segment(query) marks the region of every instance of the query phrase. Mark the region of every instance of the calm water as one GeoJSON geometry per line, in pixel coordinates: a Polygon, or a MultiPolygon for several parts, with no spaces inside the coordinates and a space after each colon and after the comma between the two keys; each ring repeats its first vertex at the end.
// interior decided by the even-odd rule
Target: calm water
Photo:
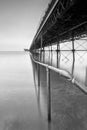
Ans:
{"type": "MultiPolygon", "coordinates": [[[[78,87],[67,80],[66,79],[65,77],[60,75],[59,73],[55,73],[54,71],[50,71],[50,75],[51,97],[51,114],[52,118],[51,125],[51,130],[87,130],[87,93],[85,93],[78,87]]],[[[57,54],[57,52],[55,51],[46,51],[42,53],[42,55],[35,54],[34,58],[35,58],[40,61],[53,66],[56,67],[63,69],[69,72],[70,73],[81,82],[84,84],[85,84],[84,80],[86,77],[86,73],[85,75],[86,69],[86,61],[87,55],[85,51],[72,53],[72,51],[62,51],[57,54]],[[83,78],[80,78],[81,77],[83,78]]],[[[46,89],[45,89],[47,85],[46,74],[46,68],[41,66],[39,66],[40,72],[40,90],[42,91],[38,91],[38,96],[43,97],[44,100],[38,100],[39,103],[46,103],[46,89]]],[[[38,82],[37,83],[38,68],[37,64],[33,63],[34,73],[34,79],[36,86],[38,82]]],[[[85,86],[86,88],[86,85],[85,86]]]]}
{"type": "Polygon", "coordinates": [[[38,103],[39,97],[38,99],[36,89],[34,84],[33,69],[31,60],[29,54],[21,52],[22,53],[10,53],[6,52],[8,53],[0,53],[0,130],[48,130],[47,117],[47,113],[46,111],[47,109],[45,104],[44,95],[43,93],[41,97],[42,104],[41,108],[38,103]]]}
{"type": "MultiPolygon", "coordinates": [[[[66,124],[68,128],[70,123],[68,119],[72,119],[72,123],[73,125],[72,129],[77,127],[75,126],[78,125],[78,122],[73,124],[74,119],[78,121],[79,120],[79,116],[76,117],[76,112],[78,116],[81,112],[82,113],[81,118],[80,116],[81,120],[80,125],[83,119],[83,118],[87,113],[87,107],[85,101],[86,103],[87,96],[86,96],[77,89],[72,87],[72,88],[70,88],[66,91],[59,91],[61,88],[65,89],[65,85],[61,87],[61,80],[62,82],[61,76],[60,78],[58,74],[53,74],[54,76],[51,75],[51,83],[53,88],[52,89],[52,120],[51,124],[48,123],[47,118],[47,100],[46,69],[44,68],[40,69],[40,88],[38,85],[38,68],[37,64],[33,63],[28,53],[20,52],[3,52],[1,53],[0,54],[0,130],[56,130],[60,127],[65,130],[65,128],[66,124]],[[58,124],[58,120],[62,122],[65,121],[60,117],[62,116],[66,117],[66,121],[63,128],[60,122],[58,124]],[[64,111],[68,111],[68,108],[70,111],[74,110],[72,115],[71,111],[68,115],[67,112],[63,113],[62,110],[64,108],[64,111]],[[71,92],[73,88],[74,96],[71,92]],[[76,106],[72,103],[74,102],[77,104],[76,106]],[[58,119],[55,120],[54,116],[58,119]],[[55,93],[55,87],[57,87],[55,93]],[[65,107],[61,107],[63,104],[65,107]],[[70,92],[71,96],[67,94],[69,94],[70,92]],[[55,80],[55,84],[54,86],[54,82],[55,80]],[[64,101],[63,103],[63,99],[64,97],[64,101]],[[56,121],[57,121],[56,125],[55,122],[56,121]],[[65,92],[70,91],[67,93],[65,92]],[[57,100],[60,99],[62,100],[57,100]],[[54,111],[57,110],[56,112],[54,111]],[[85,112],[82,111],[84,110],[85,112]],[[54,127],[57,126],[56,128],[54,127]]],[[[73,51],[61,51],[57,53],[56,51],[46,51],[41,54],[43,55],[37,55],[33,56],[42,62],[49,64],[55,67],[63,69],[67,71],[73,75],[79,81],[86,86],[87,86],[87,51],[77,51],[73,53],[71,52],[73,51]]]]}

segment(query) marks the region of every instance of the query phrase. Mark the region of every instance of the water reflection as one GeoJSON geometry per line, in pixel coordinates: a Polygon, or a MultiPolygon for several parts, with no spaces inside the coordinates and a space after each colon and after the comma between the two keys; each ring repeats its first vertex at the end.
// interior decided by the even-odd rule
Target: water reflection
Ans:
{"type": "Polygon", "coordinates": [[[87,86],[86,83],[86,78],[87,64],[86,59],[87,61],[87,51],[66,51],[62,50],[64,51],[42,51],[41,56],[38,52],[37,55],[35,53],[35,59],[40,61],[41,62],[42,62],[55,67],[58,68],[65,70],[71,74],[72,76],[73,77],[82,84],[86,86],[87,86]],[[39,58],[40,56],[40,60],[39,58]]]}
{"type": "Polygon", "coordinates": [[[51,78],[47,75],[49,75],[48,70],[44,67],[41,66],[34,62],[33,61],[31,57],[32,62],[33,70],[34,79],[35,87],[37,98],[38,108],[40,112],[40,115],[45,118],[48,123],[48,130],[54,130],[54,127],[52,122],[51,121],[51,90],[47,88],[49,87],[49,81],[47,79],[51,78]],[[38,73],[40,73],[39,76],[38,75],[38,73]],[[38,79],[38,77],[39,78],[39,82],[38,79]],[[37,83],[40,82],[39,84],[37,83]],[[40,76],[40,79],[39,77],[40,76]]]}
{"type": "MultiPolygon", "coordinates": [[[[86,99],[87,101],[87,96],[70,82],[67,81],[66,78],[63,77],[53,71],[51,71],[50,79],[51,91],[51,102],[52,106],[51,107],[52,116],[52,120],[51,124],[48,124],[48,129],[55,130],[86,130],[87,128],[87,106],[86,99]]],[[[44,63],[45,63],[64,69],[68,71],[74,76],[75,76],[77,71],[77,74],[79,69],[78,70],[75,70],[78,64],[79,64],[79,67],[84,67],[85,64],[86,66],[85,62],[82,64],[76,59],[78,59],[80,55],[78,56],[77,52],[67,51],[58,52],[54,51],[45,51],[45,52],[42,52],[42,56],[41,57],[43,56],[43,53],[44,53],[45,57],[44,63]],[[47,61],[47,57],[48,59],[50,61],[47,61]],[[56,59],[57,57],[58,61],[56,59]],[[55,57],[55,61],[54,59],[55,57]]],[[[42,108],[43,107],[47,108],[47,86],[46,81],[47,83],[46,76],[46,68],[40,66],[40,93],[38,93],[38,97],[41,98],[38,100],[39,108],[41,110],[41,114],[42,116],[44,112],[42,108]],[[44,101],[44,103],[42,106],[42,101],[44,101]],[[43,98],[45,100],[42,100],[42,96],[43,98]]],[[[37,64],[33,63],[35,66],[34,75],[36,72],[36,86],[38,90],[38,79],[37,64]]],[[[87,54],[82,52],[81,55],[81,59],[83,54],[84,54],[83,60],[84,62],[87,56],[87,54]]],[[[87,79],[87,67],[85,67],[86,72],[85,76],[87,79]]],[[[35,57],[38,61],[38,53],[36,57],[36,54],[35,57]]],[[[45,108],[45,113],[47,116],[47,111],[45,108]]],[[[43,58],[42,58],[41,59],[41,62],[43,62],[43,58]]],[[[87,83],[85,82],[84,82],[85,84],[87,83]]],[[[85,80],[86,82],[86,79],[85,80]]]]}
{"type": "Polygon", "coordinates": [[[40,113],[42,116],[43,117],[46,119],[47,119],[47,92],[46,83],[46,79],[42,80],[43,76],[47,75],[46,74],[46,73],[42,68],[41,66],[37,64],[32,61],[32,58],[31,58],[33,69],[34,81],[35,87],[37,98],[38,105],[40,112],[40,113]],[[43,75],[40,73],[43,72],[43,75]]]}
{"type": "MultiPolygon", "coordinates": [[[[32,65],[31,62],[29,55],[30,54],[25,53],[21,52],[23,53],[9,53],[5,52],[7,53],[0,53],[0,130],[48,130],[48,125],[46,116],[47,116],[45,112],[46,110],[44,96],[42,93],[43,96],[41,96],[39,88],[37,88],[37,82],[36,82],[33,83],[32,65]],[[35,87],[34,84],[34,83],[35,83],[35,87]]],[[[34,81],[36,81],[36,73],[37,75],[36,65],[34,65],[33,70],[34,68],[33,74],[34,72],[34,81]]]]}
{"type": "Polygon", "coordinates": [[[35,88],[36,95],[37,99],[38,108],[40,115],[41,116],[42,116],[41,112],[40,99],[40,86],[37,85],[37,78],[36,80],[37,76],[36,74],[38,70],[36,72],[37,66],[37,64],[32,61],[32,58],[31,60],[33,69],[33,75],[35,88]]]}

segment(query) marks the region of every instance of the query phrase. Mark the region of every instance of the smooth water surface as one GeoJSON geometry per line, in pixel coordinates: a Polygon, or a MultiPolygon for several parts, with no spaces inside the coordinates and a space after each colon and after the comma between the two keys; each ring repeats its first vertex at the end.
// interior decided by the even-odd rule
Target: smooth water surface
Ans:
{"type": "MultiPolygon", "coordinates": [[[[21,52],[15,53],[10,52],[12,53],[6,52],[8,53],[2,52],[4,53],[0,53],[0,130],[46,130],[48,129],[46,111],[44,114],[44,110],[45,112],[47,108],[45,108],[44,103],[44,99],[42,99],[43,103],[42,101],[43,109],[41,114],[41,112],[38,103],[37,96],[34,84],[34,80],[33,73],[32,65],[30,57],[28,53],[21,52]]],[[[43,96],[42,98],[44,98],[43,96]]]]}

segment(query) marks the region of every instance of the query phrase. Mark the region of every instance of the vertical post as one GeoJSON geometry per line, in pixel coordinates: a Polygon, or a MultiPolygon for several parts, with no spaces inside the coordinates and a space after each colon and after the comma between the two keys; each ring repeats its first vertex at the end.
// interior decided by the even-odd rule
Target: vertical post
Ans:
{"type": "Polygon", "coordinates": [[[41,65],[37,64],[38,74],[38,87],[40,87],[40,66],[41,65]]]}
{"type": "Polygon", "coordinates": [[[35,59],[35,40],[34,42],[34,46],[33,55],[35,59]]]}
{"type": "Polygon", "coordinates": [[[53,56],[53,52],[51,52],[51,66],[52,64],[53,56]]]}
{"type": "Polygon", "coordinates": [[[43,61],[45,64],[45,48],[43,51],[43,61]]]}
{"type": "Polygon", "coordinates": [[[41,36],[41,52],[42,50],[43,38],[41,34],[41,36]]]}
{"type": "Polygon", "coordinates": [[[72,51],[75,51],[74,42],[74,33],[72,31],[72,51]]]}
{"type": "Polygon", "coordinates": [[[41,60],[40,51],[40,47],[39,50],[39,62],[41,60]]]}
{"type": "Polygon", "coordinates": [[[51,94],[50,81],[50,70],[47,66],[46,70],[47,74],[47,83],[48,95],[48,120],[50,123],[51,119],[51,94]]]}
{"type": "Polygon", "coordinates": [[[57,37],[57,51],[60,51],[60,46],[59,37],[57,37]]]}
{"type": "Polygon", "coordinates": [[[40,56],[40,60],[41,62],[42,54],[42,47],[43,39],[41,34],[41,49],[40,53],[41,51],[40,56]]]}
{"type": "Polygon", "coordinates": [[[73,58],[72,71],[72,75],[73,77],[74,70],[75,58],[75,53],[74,40],[74,32],[72,32],[72,48],[73,58]]]}
{"type": "Polygon", "coordinates": [[[73,55],[72,53],[73,57],[72,68],[71,72],[72,70],[71,74],[72,72],[72,83],[74,83],[74,79],[73,81],[74,77],[74,71],[75,59],[75,51],[72,51],[73,55]]]}
{"type": "Polygon", "coordinates": [[[57,40],[57,53],[59,50],[59,42],[57,40]]]}
{"type": "Polygon", "coordinates": [[[52,64],[52,52],[53,54],[52,47],[52,43],[51,46],[51,66],[52,64]]]}
{"type": "Polygon", "coordinates": [[[43,63],[44,61],[44,54],[45,56],[44,51],[44,46],[43,49],[43,63]]]}
{"type": "Polygon", "coordinates": [[[59,43],[57,41],[57,69],[58,67],[58,51],[59,53],[58,49],[58,45],[59,43]]]}
{"type": "Polygon", "coordinates": [[[49,57],[48,61],[50,61],[50,55],[51,53],[50,48],[50,44],[49,46],[49,57]]]}
{"type": "Polygon", "coordinates": [[[51,53],[52,51],[52,43],[51,45],[51,53]]]}
{"type": "Polygon", "coordinates": [[[51,46],[51,51],[50,58],[51,62],[50,62],[52,66],[52,43],[50,44],[51,46]]]}
{"type": "Polygon", "coordinates": [[[74,73],[74,69],[75,59],[75,51],[71,52],[73,53],[72,56],[73,54],[73,58],[72,69],[72,77],[74,73]]]}
{"type": "Polygon", "coordinates": [[[44,50],[44,45],[43,47],[43,52],[44,50]]]}
{"type": "Polygon", "coordinates": [[[57,69],[59,65],[58,66],[59,60],[58,55],[60,50],[59,41],[58,37],[57,40],[57,69]]]}

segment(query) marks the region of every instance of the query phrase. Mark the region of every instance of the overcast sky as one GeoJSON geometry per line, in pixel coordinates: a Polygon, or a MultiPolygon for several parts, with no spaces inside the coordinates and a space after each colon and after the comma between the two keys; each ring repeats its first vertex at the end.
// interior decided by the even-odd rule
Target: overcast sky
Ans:
{"type": "Polygon", "coordinates": [[[11,50],[21,51],[25,48],[28,48],[30,45],[36,32],[39,22],[43,13],[47,7],[48,4],[50,0],[0,0],[0,51],[13,51],[11,50]]]}

